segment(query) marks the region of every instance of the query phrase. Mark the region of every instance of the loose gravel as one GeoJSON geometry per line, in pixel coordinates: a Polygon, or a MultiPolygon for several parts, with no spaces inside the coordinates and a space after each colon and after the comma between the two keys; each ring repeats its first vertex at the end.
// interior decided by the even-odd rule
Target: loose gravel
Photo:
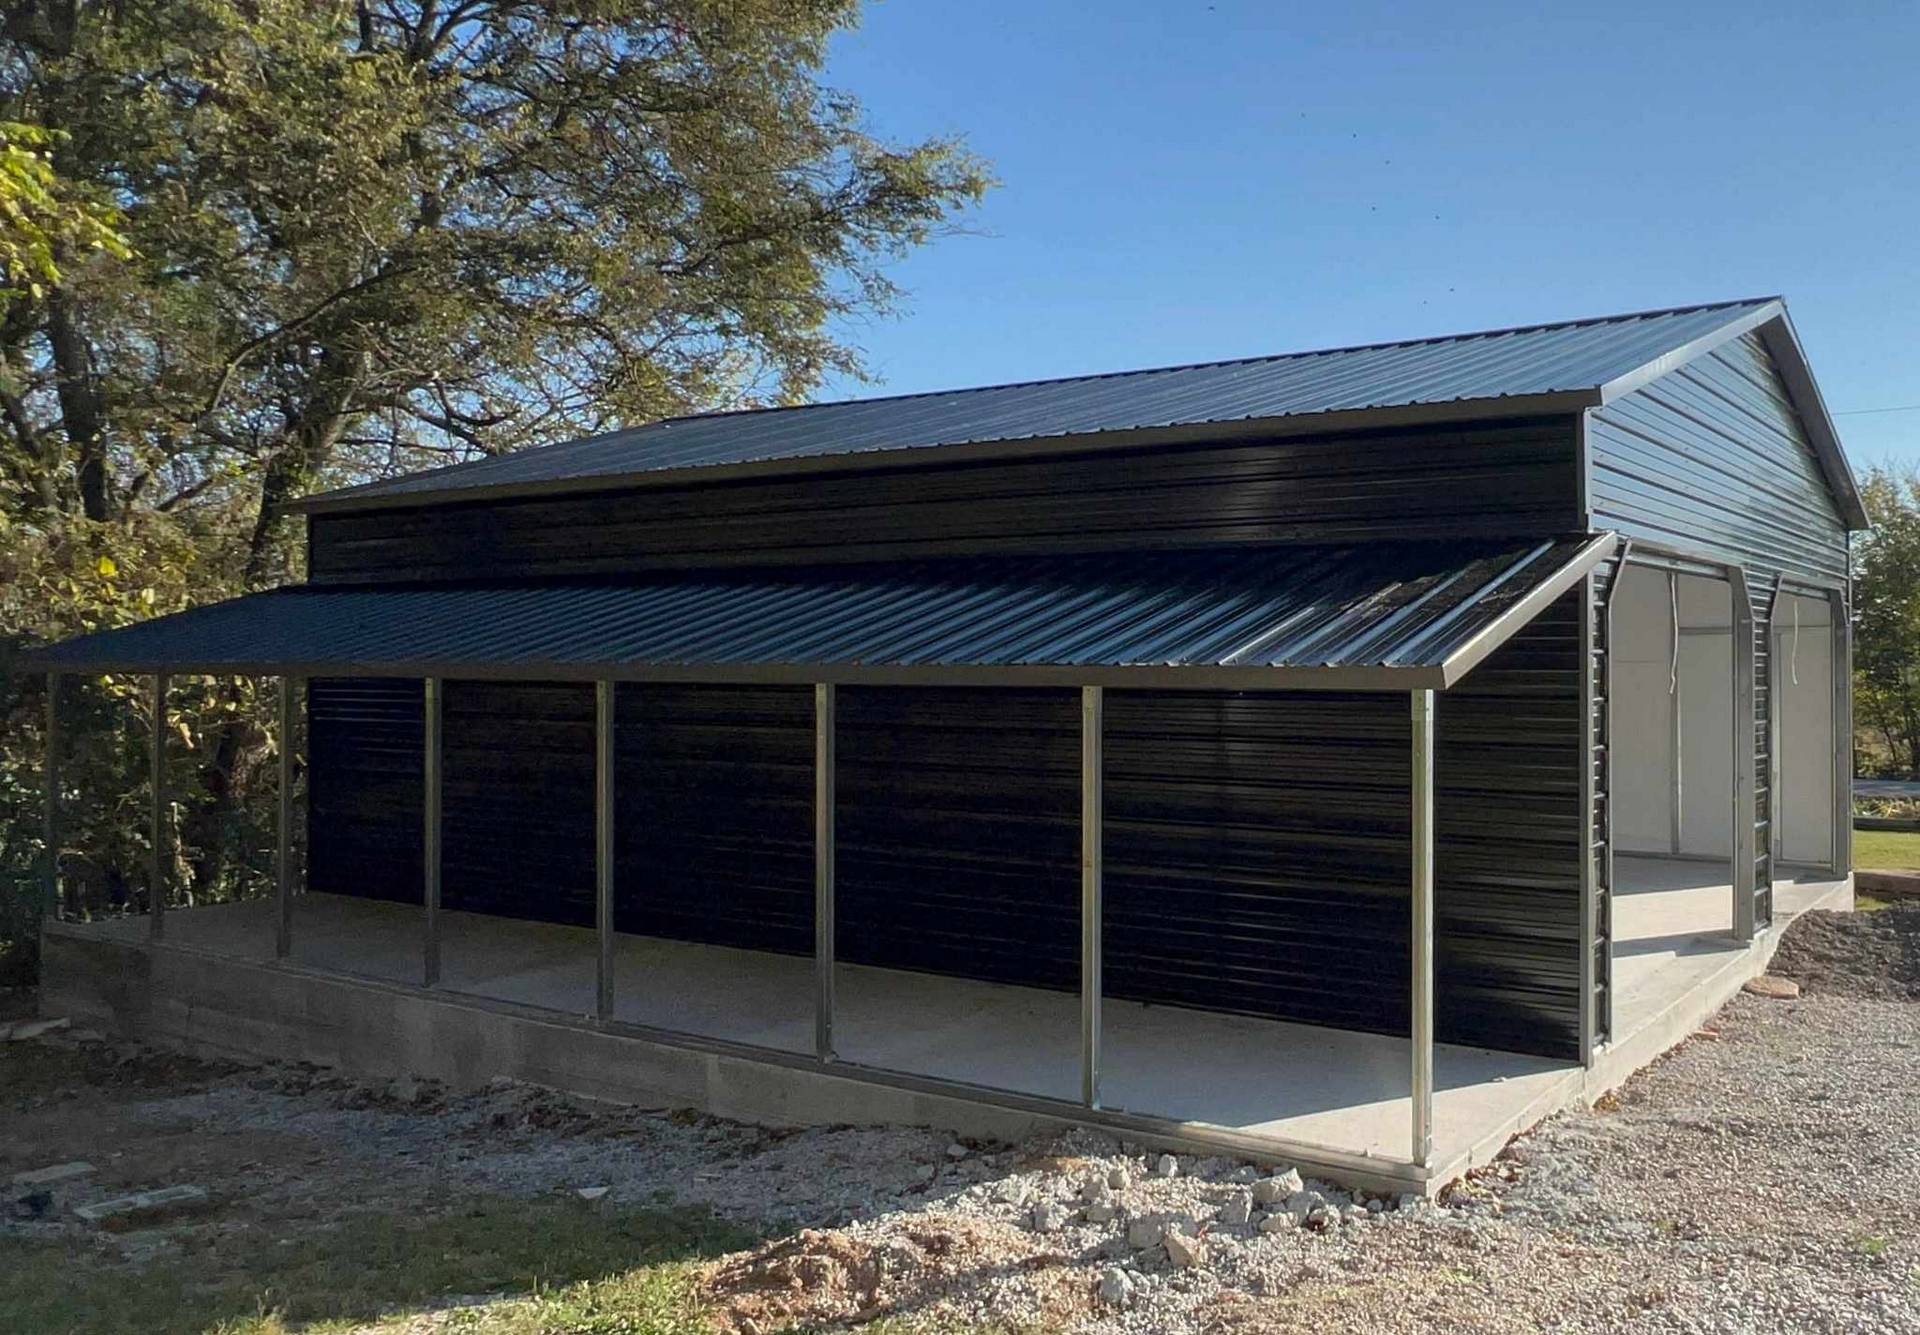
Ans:
{"type": "Polygon", "coordinates": [[[767,1130],[714,1119],[598,1105],[511,1083],[458,1096],[410,1079],[366,1087],[313,1069],[197,1067],[67,1035],[50,1045],[73,1055],[95,1086],[77,1091],[28,1082],[0,1098],[0,1174],[86,1156],[100,1172],[65,1184],[47,1218],[8,1220],[0,1232],[78,1235],[69,1206],[132,1188],[185,1180],[209,1187],[219,1208],[191,1223],[95,1238],[137,1268],[158,1263],[208,1229],[290,1229],[371,1209],[450,1209],[469,1193],[587,1192],[610,1208],[695,1202],[762,1231],[766,1244],[708,1265],[698,1279],[719,1332],[846,1328],[884,1315],[907,1329],[967,1326],[1121,1334],[1351,1330],[1920,1331],[1920,1005],[1883,996],[1913,955],[1920,919],[1875,915],[1812,917],[1795,926],[1775,968],[1806,985],[1797,1001],[1740,996],[1703,1031],[1596,1108],[1553,1117],[1434,1203],[1356,1197],[1266,1164],[1154,1154],[1087,1132],[1019,1145],[974,1144],[916,1129],[767,1130]]]}

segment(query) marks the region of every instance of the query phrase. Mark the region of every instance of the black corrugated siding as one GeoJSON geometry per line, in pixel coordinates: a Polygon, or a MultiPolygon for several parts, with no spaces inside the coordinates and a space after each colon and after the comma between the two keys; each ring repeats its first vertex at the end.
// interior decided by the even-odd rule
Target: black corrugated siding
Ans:
{"type": "Polygon", "coordinates": [[[1772,617],[1778,591],[1777,581],[1749,579],[1749,594],[1753,611],[1755,689],[1754,694],[1754,781],[1755,861],[1754,874],[1755,924],[1760,928],[1772,922],[1773,842],[1773,738],[1774,734],[1772,617]]]}
{"type": "Polygon", "coordinates": [[[1612,403],[1590,411],[1588,421],[1593,525],[1708,558],[1832,581],[1843,579],[1847,568],[1846,534],[1828,483],[1772,361],[1757,335],[1748,334],[1612,403]]]}
{"type": "Polygon", "coordinates": [[[312,516],[309,529],[310,579],[317,584],[631,573],[649,569],[1198,546],[1220,543],[1330,542],[1369,537],[1420,538],[1558,536],[1578,529],[1573,419],[1554,418],[968,464],[940,469],[892,469],[813,477],[676,485],[545,500],[529,499],[312,516]]]}
{"type": "MultiPolygon", "coordinates": [[[[1393,1033],[1407,1027],[1408,705],[1404,696],[1112,692],[1107,701],[1107,988],[1110,996],[1393,1033]]],[[[1074,691],[844,689],[839,693],[838,950],[844,960],[1061,988],[1077,987],[1079,742],[1074,691]]],[[[1578,1037],[1577,619],[1565,600],[1441,700],[1438,711],[1438,1028],[1441,1039],[1570,1056],[1578,1037]]],[[[620,930],[802,954],[812,949],[812,694],[803,688],[621,687],[617,695],[617,924],[620,930]]],[[[453,681],[446,692],[446,906],[577,923],[591,921],[591,688],[453,681]]],[[[353,866],[316,856],[312,888],[412,900],[419,896],[419,685],[327,681],[312,692],[316,850],[353,850],[353,866]]]]}
{"type": "Polygon", "coordinates": [[[317,891],[418,903],[422,898],[423,686],[419,680],[376,678],[316,678],[309,681],[308,885],[317,891]]]}

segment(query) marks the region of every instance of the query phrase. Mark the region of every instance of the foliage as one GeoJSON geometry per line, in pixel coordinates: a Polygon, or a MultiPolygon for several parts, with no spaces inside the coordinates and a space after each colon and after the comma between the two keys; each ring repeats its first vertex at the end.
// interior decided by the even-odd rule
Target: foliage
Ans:
{"type": "Polygon", "coordinates": [[[1855,602],[1854,683],[1856,724],[1870,735],[1862,752],[1884,756],[1884,768],[1896,774],[1920,775],[1920,470],[1882,465],[1869,469],[1862,486],[1874,527],[1855,541],[1855,602]]]}
{"type": "Polygon", "coordinates": [[[566,1331],[628,1332],[632,1335],[691,1335],[705,1328],[689,1279],[689,1262],[746,1245],[752,1238],[701,1209],[597,1211],[572,1200],[527,1200],[481,1196],[447,1212],[407,1216],[367,1213],[336,1221],[337,1226],[296,1229],[284,1244],[262,1246],[257,1228],[221,1234],[135,1273],[66,1244],[0,1242],[0,1327],[21,1330],[113,1333],[230,1332],[235,1335],[282,1335],[291,1330],[419,1330],[421,1313],[449,1294],[491,1294],[488,1302],[450,1314],[447,1328],[510,1335],[566,1331]]]}
{"type": "Polygon", "coordinates": [[[97,201],[75,200],[51,164],[49,149],[56,137],[40,126],[14,122],[0,122],[0,282],[0,312],[13,299],[24,297],[37,300],[45,297],[47,286],[60,280],[60,255],[98,250],[122,259],[130,257],[126,243],[114,227],[117,211],[97,201]]]}
{"type": "MultiPolygon", "coordinates": [[[[78,2],[11,5],[0,22],[0,118],[41,131],[4,131],[31,196],[19,252],[32,274],[0,313],[0,650],[298,578],[302,561],[286,506],[310,490],[690,411],[805,398],[830,372],[859,373],[859,353],[837,330],[896,301],[886,264],[945,229],[989,184],[983,167],[952,140],[891,144],[869,131],[858,103],[821,82],[830,36],[857,20],[860,0],[165,0],[128,5],[78,2]]],[[[181,683],[183,890],[200,898],[232,893],[252,856],[228,836],[257,827],[271,788],[252,781],[272,743],[250,685],[181,683]]],[[[74,683],[76,723],[105,733],[72,762],[72,855],[103,859],[102,884],[137,881],[138,823],[94,793],[138,785],[132,684],[74,683]]],[[[0,697],[0,890],[23,895],[38,848],[39,686],[14,680],[0,697]]]]}

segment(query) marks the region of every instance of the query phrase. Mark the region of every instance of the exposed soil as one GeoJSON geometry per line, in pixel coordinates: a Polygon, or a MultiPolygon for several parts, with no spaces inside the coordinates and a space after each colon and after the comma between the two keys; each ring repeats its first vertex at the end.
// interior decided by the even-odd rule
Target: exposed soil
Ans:
{"type": "Polygon", "coordinates": [[[1516,1139],[1500,1161],[1455,1187],[1437,1206],[1355,1198],[1323,1183],[1298,1222],[1261,1227],[1287,1204],[1243,1200],[1273,1165],[1185,1157],[1160,1176],[1155,1155],[1088,1133],[1021,1145],[960,1144],[942,1133],[902,1128],[771,1130],[702,1117],[598,1105],[511,1083],[461,1095],[410,1079],[369,1085],[305,1067],[237,1068],[117,1045],[83,1033],[0,1046],[0,1174],[85,1158],[97,1171],[57,1187],[35,1219],[14,1210],[0,1236],[57,1239],[123,1266],[131,1284],[152,1266],[187,1267],[216,1234],[257,1241],[340,1227],[368,1210],[421,1216],[457,1210],[476,1195],[569,1199],[586,1187],[613,1206],[703,1205],[768,1239],[697,1272],[712,1328],[742,1334],[854,1327],[882,1316],[901,1329],[1040,1329],[1103,1333],[1370,1330],[1920,1331],[1920,1007],[1911,998],[1920,911],[1867,915],[1809,915],[1794,926],[1775,968],[1806,987],[1798,1001],[1739,996],[1707,1029],[1592,1110],[1571,1111],[1516,1139]],[[74,1204],[173,1182],[207,1187],[209,1210],[112,1234],[77,1222],[74,1204]],[[1172,1229],[1191,1265],[1158,1239],[1172,1229]]]}
{"type": "Polygon", "coordinates": [[[1920,903],[1897,904],[1872,913],[1840,913],[1822,910],[1802,914],[1787,931],[1770,971],[1796,980],[1807,993],[1889,1000],[1920,1000],[1920,903]]]}

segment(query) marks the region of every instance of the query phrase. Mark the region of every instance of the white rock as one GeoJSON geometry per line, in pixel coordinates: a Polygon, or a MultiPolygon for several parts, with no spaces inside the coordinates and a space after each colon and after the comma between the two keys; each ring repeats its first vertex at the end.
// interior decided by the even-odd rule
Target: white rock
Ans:
{"type": "Polygon", "coordinates": [[[1111,1200],[1112,1190],[1105,1179],[1095,1178],[1084,1184],[1082,1191],[1082,1198],[1089,1204],[1104,1202],[1111,1200]]]}
{"type": "Polygon", "coordinates": [[[966,1146],[958,1142],[953,1142],[946,1148],[946,1154],[949,1159],[957,1160],[966,1158],[970,1152],[966,1146]]]}
{"type": "Polygon", "coordinates": [[[1295,1230],[1298,1226],[1298,1222],[1292,1214],[1284,1212],[1276,1212],[1265,1216],[1260,1221],[1258,1227],[1262,1233],[1274,1233],[1295,1230]]]}
{"type": "Polygon", "coordinates": [[[1118,1215],[1118,1207],[1109,1201],[1100,1201],[1089,1204],[1084,1212],[1089,1223],[1104,1224],[1112,1222],[1118,1215]]]}
{"type": "Polygon", "coordinates": [[[1168,1260],[1177,1268],[1185,1269],[1199,1266],[1204,1260],[1204,1245],[1200,1239],[1169,1230],[1163,1241],[1168,1260]]]}
{"type": "Polygon", "coordinates": [[[1180,1168],[1178,1159],[1173,1154],[1162,1154],[1156,1160],[1153,1166],[1152,1175],[1157,1178],[1169,1179],[1178,1175],[1180,1168]]]}
{"type": "Polygon", "coordinates": [[[12,1185],[22,1187],[45,1186],[92,1174],[96,1170],[91,1163],[83,1161],[71,1161],[15,1174],[12,1178],[12,1185]]]}
{"type": "Polygon", "coordinates": [[[1225,1180],[1230,1183],[1241,1185],[1248,1185],[1257,1180],[1259,1176],[1257,1170],[1250,1165],[1243,1164],[1236,1167],[1225,1175],[1225,1180]]]}
{"type": "Polygon", "coordinates": [[[1163,1224],[1159,1221],[1146,1219],[1135,1219],[1128,1225],[1127,1240],[1129,1246],[1137,1250],[1144,1250],[1157,1245],[1162,1241],[1166,1231],[1163,1224]]]}
{"type": "Polygon", "coordinates": [[[1371,1217],[1365,1207],[1356,1204],[1346,1206],[1342,1213],[1349,1222],[1365,1222],[1371,1217]]]}
{"type": "Polygon", "coordinates": [[[582,1200],[591,1202],[600,1200],[607,1196],[611,1187],[603,1185],[577,1188],[575,1194],[582,1200]]]}
{"type": "Polygon", "coordinates": [[[1099,1281],[1098,1292],[1101,1301],[1116,1308],[1130,1305],[1134,1296],[1134,1283],[1124,1270],[1117,1267],[1109,1267],[1102,1271],[1099,1281]]]}
{"type": "Polygon", "coordinates": [[[1231,1227],[1242,1227],[1248,1224],[1251,1218],[1253,1207],[1253,1197],[1248,1191],[1237,1191],[1227,1202],[1220,1212],[1219,1219],[1225,1225],[1231,1227]]]}
{"type": "Polygon", "coordinates": [[[1257,1203],[1270,1205],[1284,1200],[1303,1189],[1304,1184],[1297,1170],[1290,1169],[1260,1180],[1253,1184],[1252,1193],[1257,1203]]]}
{"type": "Polygon", "coordinates": [[[1327,1205],[1327,1200],[1319,1191],[1308,1189],[1303,1189],[1292,1194],[1285,1203],[1285,1208],[1298,1222],[1304,1222],[1312,1216],[1314,1212],[1321,1209],[1327,1205]]]}
{"type": "Polygon", "coordinates": [[[1056,1232],[1065,1227],[1071,1214],[1066,1207],[1056,1202],[1046,1201],[1035,1206],[1032,1215],[1034,1231],[1045,1233],[1056,1232]]]}
{"type": "Polygon", "coordinates": [[[137,1193],[127,1196],[76,1207],[73,1213],[90,1224],[120,1218],[152,1218],[205,1204],[209,1198],[207,1191],[199,1186],[182,1185],[137,1193]]]}
{"type": "Polygon", "coordinates": [[[1131,1178],[1126,1168],[1121,1166],[1114,1166],[1107,1171],[1107,1186],[1114,1191],[1125,1191],[1131,1184],[1131,1178]]]}

